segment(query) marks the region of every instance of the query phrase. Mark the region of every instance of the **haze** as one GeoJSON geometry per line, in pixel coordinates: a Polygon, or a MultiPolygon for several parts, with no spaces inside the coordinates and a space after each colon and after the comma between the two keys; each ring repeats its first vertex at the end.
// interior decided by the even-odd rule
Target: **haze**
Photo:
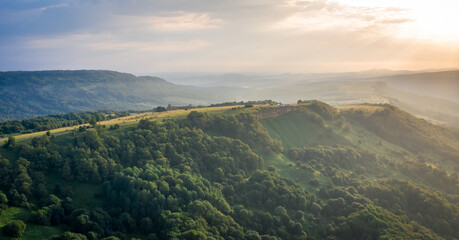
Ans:
{"type": "Polygon", "coordinates": [[[3,0],[0,9],[0,70],[85,69],[108,69],[138,74],[168,72],[328,72],[351,71],[380,68],[411,70],[441,68],[457,68],[459,61],[459,16],[456,12],[459,7],[459,3],[454,0],[420,1],[409,0],[401,1],[392,0],[386,1],[341,0],[333,1],[272,1],[268,0],[250,1],[237,0],[225,1],[198,0],[188,1],[85,1],[31,0],[23,1],[3,0]]]}

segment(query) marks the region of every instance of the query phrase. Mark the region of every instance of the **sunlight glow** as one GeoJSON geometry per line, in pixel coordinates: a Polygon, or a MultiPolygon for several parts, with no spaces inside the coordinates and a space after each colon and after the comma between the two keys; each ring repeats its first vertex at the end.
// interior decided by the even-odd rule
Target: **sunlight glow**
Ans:
{"type": "Polygon", "coordinates": [[[361,0],[339,0],[339,3],[354,6],[362,6],[380,8],[396,8],[406,10],[406,17],[412,19],[412,21],[401,24],[398,33],[399,36],[405,38],[414,38],[430,40],[437,42],[459,43],[459,16],[458,12],[459,6],[459,1],[455,0],[438,0],[434,1],[424,0],[373,0],[369,1],[361,0]]]}

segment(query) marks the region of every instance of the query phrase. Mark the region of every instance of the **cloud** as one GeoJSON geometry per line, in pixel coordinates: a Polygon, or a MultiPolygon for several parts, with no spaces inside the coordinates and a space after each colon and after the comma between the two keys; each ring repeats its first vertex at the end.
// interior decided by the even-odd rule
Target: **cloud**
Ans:
{"type": "MultiPolygon", "coordinates": [[[[0,5],[0,70],[13,70],[20,66],[31,69],[44,68],[106,68],[131,72],[198,71],[317,71],[356,70],[363,68],[374,68],[391,67],[398,63],[413,62],[412,67],[419,63],[427,64],[430,58],[453,65],[459,50],[451,45],[426,44],[414,36],[413,29],[424,32],[425,23],[418,28],[411,28],[417,24],[416,14],[409,7],[423,4],[399,4],[397,0],[378,1],[354,0],[311,0],[307,1],[287,0],[179,0],[175,1],[163,0],[16,0],[0,5]],[[430,54],[418,54],[424,51],[430,54]]],[[[419,16],[428,16],[430,21],[434,16],[419,14],[419,16]]],[[[456,29],[450,28],[451,32],[457,33],[456,29]]]]}
{"type": "Polygon", "coordinates": [[[141,42],[107,42],[93,43],[89,43],[88,46],[95,50],[132,50],[140,52],[176,52],[195,51],[208,46],[208,43],[200,40],[191,40],[189,41],[163,41],[141,42]]]}
{"type": "Polygon", "coordinates": [[[67,3],[60,3],[62,4],[57,4],[45,6],[40,8],[41,11],[44,11],[55,8],[67,7],[70,5],[67,3]]]}
{"type": "Polygon", "coordinates": [[[318,31],[331,31],[335,30],[352,32],[361,31],[359,32],[367,31],[369,32],[378,29],[382,31],[388,31],[382,28],[392,27],[388,25],[404,24],[413,21],[405,13],[403,9],[395,8],[371,7],[367,7],[344,5],[337,2],[332,2],[317,0],[315,1],[308,1],[290,2],[291,5],[298,6],[297,10],[289,16],[274,25],[274,29],[282,30],[283,29],[305,32],[318,31]]]}
{"type": "Polygon", "coordinates": [[[193,51],[201,49],[209,45],[207,42],[200,40],[176,41],[172,40],[144,41],[122,41],[111,34],[105,33],[103,34],[82,34],[68,35],[60,37],[48,38],[26,38],[22,44],[28,48],[37,50],[44,49],[54,49],[58,48],[66,50],[70,45],[72,48],[99,51],[126,51],[149,52],[174,52],[193,51]]]}
{"type": "Polygon", "coordinates": [[[208,13],[179,12],[174,12],[172,13],[167,13],[168,16],[118,16],[118,20],[123,22],[127,21],[129,24],[134,25],[140,24],[146,29],[157,31],[188,31],[193,30],[212,29],[219,28],[223,21],[220,19],[211,18],[208,13]]]}

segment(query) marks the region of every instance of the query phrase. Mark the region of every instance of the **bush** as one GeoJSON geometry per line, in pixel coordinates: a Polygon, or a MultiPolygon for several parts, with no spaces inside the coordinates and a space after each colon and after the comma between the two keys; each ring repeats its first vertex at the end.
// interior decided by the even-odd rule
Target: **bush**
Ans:
{"type": "Polygon", "coordinates": [[[11,237],[19,238],[22,236],[26,229],[26,225],[23,221],[19,220],[13,220],[13,221],[4,226],[3,231],[4,235],[11,237]]]}
{"type": "Polygon", "coordinates": [[[6,195],[2,192],[0,192],[0,212],[8,207],[7,202],[8,204],[8,199],[6,195]]]}
{"type": "Polygon", "coordinates": [[[87,240],[87,237],[85,235],[77,233],[70,232],[66,232],[59,235],[55,235],[50,238],[50,240],[87,240]]]}

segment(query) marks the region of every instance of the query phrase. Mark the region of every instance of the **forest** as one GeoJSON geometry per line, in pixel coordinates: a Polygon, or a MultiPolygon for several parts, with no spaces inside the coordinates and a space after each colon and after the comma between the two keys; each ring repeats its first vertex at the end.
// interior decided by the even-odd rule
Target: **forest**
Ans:
{"type": "Polygon", "coordinates": [[[0,122],[0,137],[5,137],[5,136],[35,132],[44,131],[65,127],[73,126],[87,123],[88,124],[93,124],[100,121],[105,120],[126,116],[129,116],[129,112],[109,111],[86,111],[84,112],[79,112],[77,113],[73,112],[66,114],[58,114],[50,115],[28,119],[20,120],[15,120],[0,122]]]}
{"type": "MultiPolygon", "coordinates": [[[[358,108],[336,108],[321,102],[299,100],[296,110],[273,117],[261,118],[255,112],[271,110],[249,104],[242,108],[216,114],[191,111],[185,119],[142,120],[138,123],[117,128],[108,128],[95,124],[89,129],[56,136],[51,134],[29,140],[6,145],[0,151],[0,215],[1,239],[19,238],[26,239],[80,240],[87,239],[242,239],[253,240],[302,239],[459,239],[459,131],[454,128],[439,126],[417,118],[391,105],[371,105],[358,108]]],[[[76,117],[83,119],[83,112],[67,119],[74,122],[76,117]]]]}

